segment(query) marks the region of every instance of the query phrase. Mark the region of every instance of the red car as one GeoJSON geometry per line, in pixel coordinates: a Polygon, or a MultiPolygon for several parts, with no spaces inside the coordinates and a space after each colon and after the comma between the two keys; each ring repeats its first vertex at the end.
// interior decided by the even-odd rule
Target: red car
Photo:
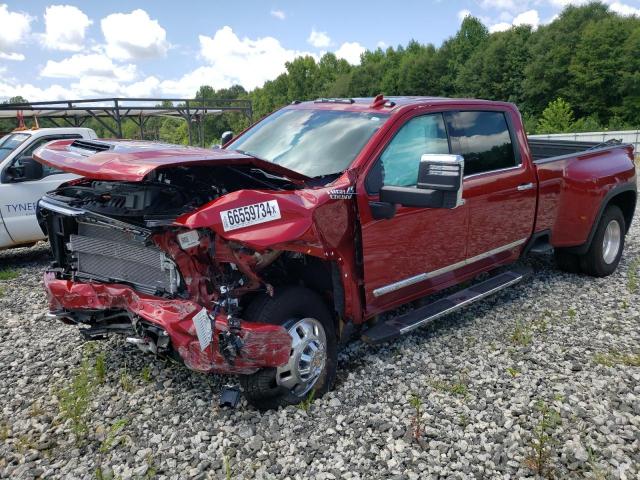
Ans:
{"type": "Polygon", "coordinates": [[[42,163],[83,176],[46,195],[39,203],[39,220],[49,236],[55,261],[44,277],[52,315],[77,326],[88,340],[118,332],[147,352],[175,357],[197,371],[238,374],[247,401],[261,409],[298,403],[314,391],[317,397],[331,388],[335,376],[338,343],[358,335],[373,343],[387,341],[523,279],[524,271],[505,268],[529,252],[553,251],[562,270],[606,277],[616,269],[636,206],[636,178],[631,145],[528,141],[516,106],[499,102],[420,97],[370,99],[327,99],[293,104],[273,113],[218,149],[211,150],[133,141],[56,141],[35,152],[42,163]],[[396,316],[390,313],[402,305],[494,270],[494,275],[435,302],[396,316]]]}

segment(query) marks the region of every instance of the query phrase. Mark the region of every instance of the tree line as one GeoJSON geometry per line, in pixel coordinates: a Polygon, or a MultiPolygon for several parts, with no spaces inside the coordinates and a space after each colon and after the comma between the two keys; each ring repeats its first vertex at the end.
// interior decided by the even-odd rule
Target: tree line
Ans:
{"type": "MultiPolygon", "coordinates": [[[[629,129],[639,128],[640,84],[640,19],[634,16],[624,17],[610,11],[604,3],[596,2],[581,7],[569,6],[552,22],[534,30],[529,26],[518,26],[502,32],[490,33],[478,18],[466,16],[456,34],[438,46],[411,41],[405,46],[392,47],[364,52],[359,65],[354,66],[330,53],[324,54],[318,61],[307,55],[286,63],[286,71],[276,78],[249,92],[240,86],[216,90],[209,86],[201,86],[195,98],[239,98],[252,100],[255,120],[295,100],[307,100],[322,97],[342,97],[413,95],[480,98],[513,102],[520,108],[528,133],[549,133],[629,129]]],[[[204,139],[206,145],[216,142],[224,130],[240,131],[248,125],[248,119],[239,113],[205,118],[204,139]]],[[[149,121],[149,135],[157,139],[178,143],[187,143],[187,126],[181,119],[159,118],[149,121]]],[[[124,122],[124,136],[136,137],[140,134],[133,122],[124,122]]],[[[89,124],[106,137],[111,135],[92,120],[89,124]]]]}

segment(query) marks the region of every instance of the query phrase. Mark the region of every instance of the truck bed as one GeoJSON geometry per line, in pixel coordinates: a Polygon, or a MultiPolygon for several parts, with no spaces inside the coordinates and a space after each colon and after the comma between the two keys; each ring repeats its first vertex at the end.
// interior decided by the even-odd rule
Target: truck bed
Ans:
{"type": "Polygon", "coordinates": [[[572,155],[581,152],[614,146],[621,143],[617,140],[610,140],[606,142],[593,142],[566,140],[532,138],[528,138],[529,147],[534,161],[553,159],[567,155],[572,155]]]}

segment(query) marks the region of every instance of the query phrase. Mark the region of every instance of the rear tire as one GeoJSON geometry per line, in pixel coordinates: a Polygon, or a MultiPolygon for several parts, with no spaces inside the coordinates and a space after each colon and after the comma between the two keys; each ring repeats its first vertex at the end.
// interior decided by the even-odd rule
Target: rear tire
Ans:
{"type": "Polygon", "coordinates": [[[251,375],[243,375],[239,378],[245,397],[250,404],[260,410],[267,410],[297,404],[308,398],[313,390],[314,399],[320,397],[330,390],[334,382],[337,368],[337,341],[332,317],[322,298],[316,293],[306,288],[295,286],[278,289],[273,297],[262,295],[254,299],[245,311],[245,320],[281,325],[289,331],[293,339],[290,361],[287,365],[277,368],[264,368],[251,375]],[[309,357],[310,361],[302,360],[309,357]]]}
{"type": "Polygon", "coordinates": [[[615,205],[611,205],[606,208],[598,225],[590,246],[588,251],[580,258],[580,265],[584,273],[597,277],[604,277],[613,273],[616,269],[618,265],[623,251],[624,245],[626,228],[624,216],[619,207],[615,205]]]}

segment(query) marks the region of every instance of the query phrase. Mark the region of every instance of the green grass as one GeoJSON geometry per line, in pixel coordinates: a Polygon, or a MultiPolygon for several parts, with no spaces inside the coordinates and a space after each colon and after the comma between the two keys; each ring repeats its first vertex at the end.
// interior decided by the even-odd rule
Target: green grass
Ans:
{"type": "Polygon", "coordinates": [[[104,383],[106,376],[107,371],[106,360],[106,353],[103,351],[96,355],[95,362],[95,375],[96,381],[100,384],[104,383]]]}
{"type": "Polygon", "coordinates": [[[0,270],[0,281],[12,280],[18,277],[20,273],[16,270],[12,269],[4,269],[0,270]]]}
{"type": "Polygon", "coordinates": [[[512,378],[516,378],[519,374],[520,376],[520,371],[515,368],[511,367],[508,367],[506,370],[512,378]]]}
{"type": "Polygon", "coordinates": [[[125,362],[124,366],[120,373],[120,384],[124,391],[129,392],[133,392],[134,388],[133,380],[130,374],[129,374],[126,362],[125,362]]]}
{"type": "Polygon", "coordinates": [[[614,351],[610,351],[609,353],[603,353],[601,352],[597,353],[593,356],[593,360],[596,364],[611,367],[619,365],[634,367],[640,367],[640,353],[632,354],[627,353],[625,354],[614,351]]]}
{"type": "Polygon", "coordinates": [[[302,410],[306,412],[308,412],[310,409],[314,399],[315,394],[315,390],[311,390],[305,399],[298,404],[297,407],[302,410]]]}
{"type": "Polygon", "coordinates": [[[76,442],[80,444],[84,438],[88,428],[86,417],[91,398],[93,386],[91,375],[91,370],[88,360],[83,359],[81,366],[78,368],[72,381],[67,387],[60,389],[57,393],[59,401],[59,409],[64,419],[71,420],[72,430],[76,437],[76,442]]]}
{"type": "Polygon", "coordinates": [[[435,389],[443,392],[448,393],[453,395],[466,397],[468,394],[468,387],[466,382],[461,381],[453,382],[449,382],[438,380],[431,382],[431,386],[435,389]]]}
{"type": "Polygon", "coordinates": [[[533,333],[530,325],[520,321],[518,321],[515,326],[510,338],[513,343],[522,346],[526,346],[530,345],[533,339],[533,333]]]}
{"type": "Polygon", "coordinates": [[[640,266],[640,258],[636,258],[632,260],[627,271],[627,288],[630,293],[635,293],[638,288],[638,284],[637,271],[640,266]]]}
{"type": "Polygon", "coordinates": [[[127,425],[128,421],[125,419],[119,419],[111,425],[105,439],[101,444],[99,448],[100,453],[106,453],[112,449],[115,444],[119,441],[118,435],[123,428],[127,425]]]}
{"type": "Polygon", "coordinates": [[[142,379],[145,383],[151,383],[152,379],[151,366],[147,364],[142,370],[140,374],[140,375],[142,379]]]}
{"type": "Polygon", "coordinates": [[[544,401],[538,401],[536,407],[539,412],[540,417],[533,430],[530,448],[532,452],[525,460],[525,465],[537,474],[540,478],[554,478],[553,466],[551,461],[553,454],[553,448],[556,443],[552,436],[561,423],[561,418],[558,411],[549,407],[544,401]]]}
{"type": "Polygon", "coordinates": [[[409,399],[409,403],[414,410],[414,414],[412,420],[412,425],[413,429],[412,434],[415,440],[419,441],[423,435],[422,414],[423,401],[419,395],[415,393],[411,393],[409,399]]]}

